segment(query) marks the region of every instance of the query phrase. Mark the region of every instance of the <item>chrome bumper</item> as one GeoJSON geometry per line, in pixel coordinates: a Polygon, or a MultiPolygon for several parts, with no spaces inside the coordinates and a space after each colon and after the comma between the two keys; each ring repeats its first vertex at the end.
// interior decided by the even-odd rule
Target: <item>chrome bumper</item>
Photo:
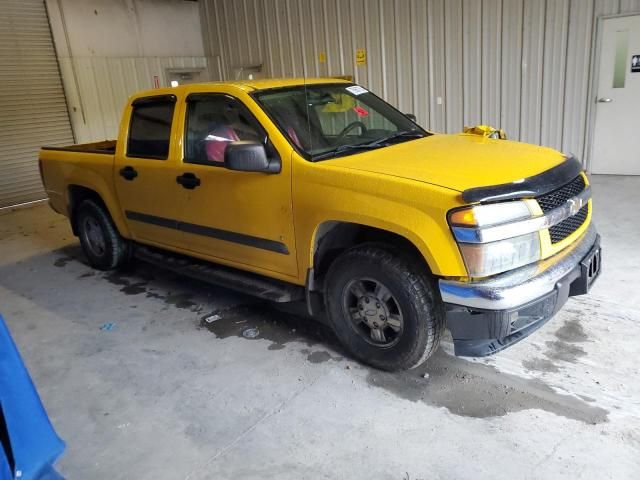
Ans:
{"type": "Polygon", "coordinates": [[[558,282],[574,271],[583,259],[593,247],[597,239],[596,228],[591,224],[581,238],[557,254],[547,259],[477,282],[461,282],[446,280],[439,280],[439,286],[442,299],[445,303],[476,309],[491,310],[509,310],[529,303],[554,291],[558,282]]]}

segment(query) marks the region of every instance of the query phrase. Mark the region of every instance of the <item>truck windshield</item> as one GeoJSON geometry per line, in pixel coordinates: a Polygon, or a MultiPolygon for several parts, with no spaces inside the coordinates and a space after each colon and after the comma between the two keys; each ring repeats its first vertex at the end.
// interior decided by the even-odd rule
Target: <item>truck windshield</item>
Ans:
{"type": "Polygon", "coordinates": [[[290,141],[308,159],[316,161],[377,148],[430,135],[406,116],[384,101],[362,87],[356,85],[343,83],[300,86],[267,90],[253,94],[255,98],[290,141]]]}

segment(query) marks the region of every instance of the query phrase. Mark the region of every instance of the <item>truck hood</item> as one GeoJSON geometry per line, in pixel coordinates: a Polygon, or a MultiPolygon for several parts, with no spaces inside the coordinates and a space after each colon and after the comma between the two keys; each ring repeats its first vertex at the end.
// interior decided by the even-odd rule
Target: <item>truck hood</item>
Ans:
{"type": "Polygon", "coordinates": [[[449,135],[443,134],[437,134],[427,137],[331,160],[326,160],[327,164],[350,169],[404,178],[441,186],[461,192],[470,188],[496,185],[514,182],[540,173],[556,166],[565,160],[565,156],[553,149],[512,141],[490,139],[476,135],[466,134],[449,135]]]}

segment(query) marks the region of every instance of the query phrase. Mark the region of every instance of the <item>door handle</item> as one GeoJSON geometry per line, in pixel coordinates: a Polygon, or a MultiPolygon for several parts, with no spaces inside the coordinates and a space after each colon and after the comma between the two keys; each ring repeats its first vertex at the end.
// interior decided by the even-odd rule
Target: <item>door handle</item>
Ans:
{"type": "Polygon", "coordinates": [[[602,97],[597,100],[600,103],[609,103],[613,101],[611,98],[602,97]]]}
{"type": "Polygon", "coordinates": [[[201,182],[199,178],[195,174],[191,173],[184,173],[183,175],[176,177],[177,183],[181,185],[187,189],[193,189],[200,186],[201,182]]]}
{"type": "Polygon", "coordinates": [[[124,168],[120,169],[119,174],[126,180],[131,181],[135,179],[138,175],[137,171],[132,167],[130,166],[125,166],[124,168]]]}

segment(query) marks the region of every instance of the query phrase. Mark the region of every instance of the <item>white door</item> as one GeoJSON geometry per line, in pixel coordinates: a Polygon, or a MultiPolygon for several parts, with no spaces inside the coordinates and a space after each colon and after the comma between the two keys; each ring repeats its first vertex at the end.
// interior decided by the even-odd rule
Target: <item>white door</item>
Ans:
{"type": "Polygon", "coordinates": [[[600,57],[593,152],[591,164],[591,173],[602,174],[640,175],[640,15],[604,19],[601,40],[600,57]]]}

